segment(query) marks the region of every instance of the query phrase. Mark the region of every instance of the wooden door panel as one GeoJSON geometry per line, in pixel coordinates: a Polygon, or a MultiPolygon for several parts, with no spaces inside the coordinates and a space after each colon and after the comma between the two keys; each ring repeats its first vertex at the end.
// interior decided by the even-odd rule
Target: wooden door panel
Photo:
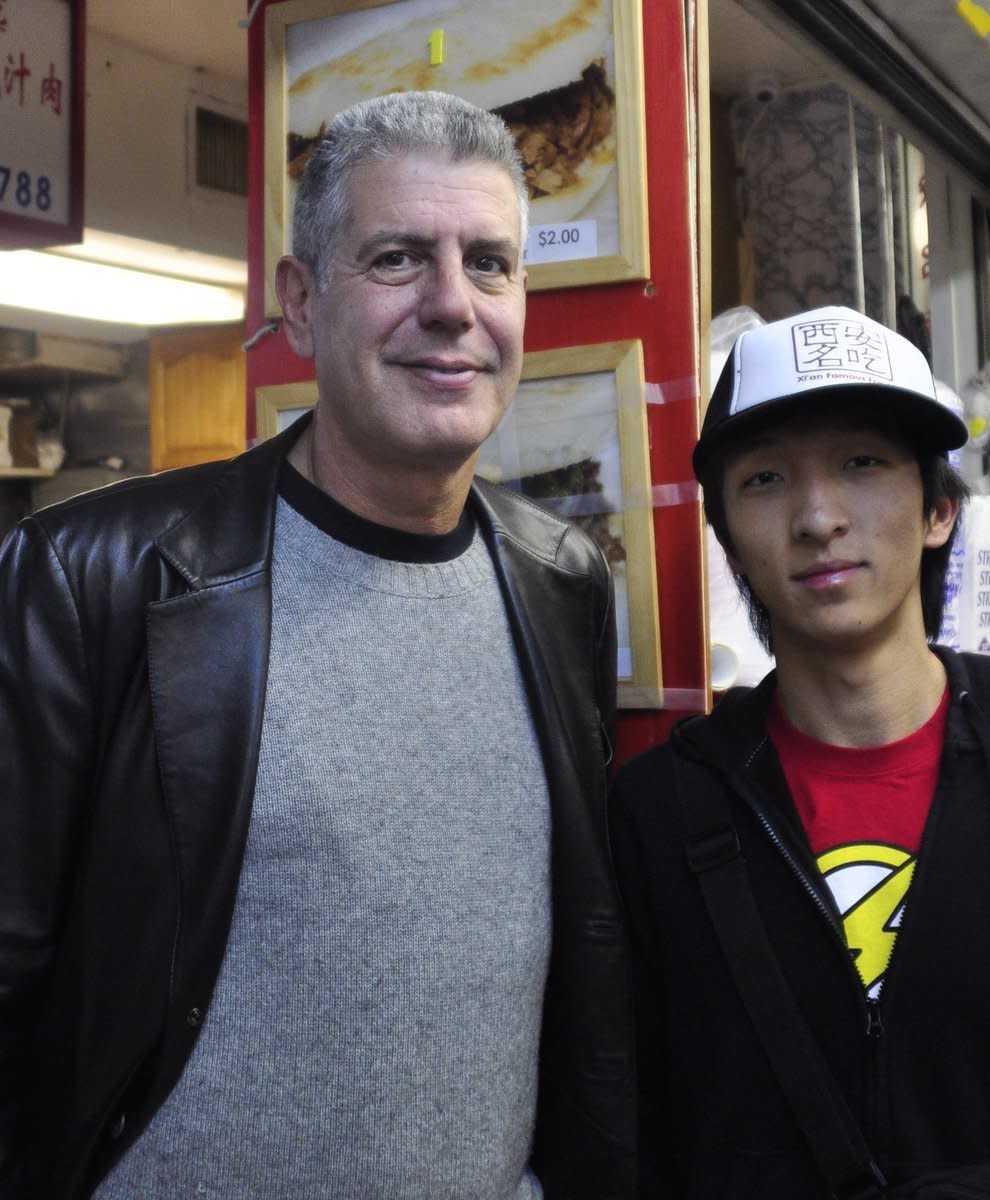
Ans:
{"type": "Polygon", "coordinates": [[[246,381],[243,324],[154,332],[149,339],[149,388],[152,471],[232,457],[246,446],[246,381]]]}

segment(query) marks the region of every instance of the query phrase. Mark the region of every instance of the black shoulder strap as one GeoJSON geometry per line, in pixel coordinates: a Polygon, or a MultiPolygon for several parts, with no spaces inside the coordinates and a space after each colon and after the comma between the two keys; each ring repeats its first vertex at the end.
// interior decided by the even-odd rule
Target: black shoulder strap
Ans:
{"type": "Polygon", "coordinates": [[[798,1008],[769,939],[756,902],[723,785],[711,771],[685,760],[675,752],[675,781],[687,835],[687,859],[701,886],[703,897],[736,986],[777,1079],[817,1163],[838,1200],[863,1200],[881,1195],[886,1182],[862,1136],[856,1122],[798,1008]]]}
{"type": "Polygon", "coordinates": [[[958,657],[963,660],[968,678],[968,687],[980,708],[986,712],[990,712],[990,656],[984,653],[968,652],[962,652],[958,657]]]}

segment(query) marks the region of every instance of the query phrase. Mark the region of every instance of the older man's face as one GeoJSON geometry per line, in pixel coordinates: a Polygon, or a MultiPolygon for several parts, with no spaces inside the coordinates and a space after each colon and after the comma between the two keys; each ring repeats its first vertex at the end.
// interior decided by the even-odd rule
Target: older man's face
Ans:
{"type": "Polygon", "coordinates": [[[518,200],[511,180],[502,169],[484,162],[454,162],[411,154],[398,160],[361,165],[351,182],[352,220],[336,239],[327,293],[311,293],[309,315],[323,417],[328,418],[335,452],[345,457],[344,470],[375,473],[402,468],[448,470],[466,463],[496,426],[516,389],[521,367],[525,293],[518,200]]]}

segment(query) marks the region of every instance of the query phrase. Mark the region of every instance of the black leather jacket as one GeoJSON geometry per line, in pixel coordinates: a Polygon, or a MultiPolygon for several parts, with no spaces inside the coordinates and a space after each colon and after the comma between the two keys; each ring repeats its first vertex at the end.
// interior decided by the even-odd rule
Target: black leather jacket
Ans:
{"type": "MultiPolygon", "coordinates": [[[[233,460],[121,483],[40,512],[19,525],[0,551],[0,1142],[0,1199],[69,1200],[85,1196],[147,1123],[181,1073],[207,1009],[224,951],[251,810],[266,678],[271,602],[269,570],[277,471],[298,426],[233,460]]],[[[602,1200],[633,1195],[633,1093],[626,959],[605,835],[605,781],[613,710],[615,645],[610,583],[602,558],[583,534],[511,494],[477,483],[470,500],[496,563],[539,733],[552,800],[553,946],[545,1010],[534,1165],[549,1199],[602,1200]]]]}

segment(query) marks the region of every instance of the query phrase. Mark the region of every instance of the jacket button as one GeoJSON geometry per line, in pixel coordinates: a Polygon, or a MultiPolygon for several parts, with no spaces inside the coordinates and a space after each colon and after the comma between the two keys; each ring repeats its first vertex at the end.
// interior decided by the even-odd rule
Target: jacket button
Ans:
{"type": "Polygon", "coordinates": [[[202,1009],[194,1006],[188,1013],[186,1019],[187,1025],[192,1028],[197,1028],[201,1025],[203,1017],[202,1009]]]}
{"type": "Polygon", "coordinates": [[[126,1114],[120,1111],[109,1126],[108,1133],[111,1140],[118,1140],[123,1134],[126,1124],[126,1114]]]}

